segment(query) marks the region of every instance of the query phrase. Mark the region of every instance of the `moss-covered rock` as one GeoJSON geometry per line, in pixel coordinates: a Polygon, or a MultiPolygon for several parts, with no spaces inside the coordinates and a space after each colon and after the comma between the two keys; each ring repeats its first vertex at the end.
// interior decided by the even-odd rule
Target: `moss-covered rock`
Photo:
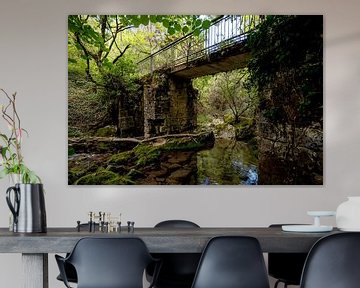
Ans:
{"type": "Polygon", "coordinates": [[[136,147],[133,150],[135,154],[136,159],[136,165],[139,166],[145,166],[153,163],[158,161],[161,154],[161,151],[159,147],[146,144],[141,144],[136,147]]]}
{"type": "Polygon", "coordinates": [[[192,137],[174,138],[169,140],[163,145],[162,149],[166,151],[178,151],[176,150],[185,151],[195,151],[211,147],[213,146],[215,141],[215,137],[213,133],[211,131],[210,133],[206,133],[192,137]]]}
{"type": "Polygon", "coordinates": [[[68,163],[68,184],[72,185],[75,184],[76,180],[86,175],[94,172],[100,167],[101,167],[105,160],[109,156],[105,155],[97,155],[77,154],[79,155],[75,155],[69,156],[68,163]]]}
{"type": "Polygon", "coordinates": [[[68,184],[72,185],[75,181],[88,173],[88,170],[83,168],[84,167],[78,166],[74,166],[76,167],[69,167],[68,172],[68,184]]]}
{"type": "Polygon", "coordinates": [[[134,180],[142,177],[143,175],[144,174],[140,171],[135,169],[131,169],[129,173],[127,175],[129,178],[130,179],[134,180]]]}
{"type": "Polygon", "coordinates": [[[95,136],[100,137],[115,137],[116,135],[116,127],[114,126],[106,126],[101,128],[100,128],[96,131],[95,136]]]}
{"type": "Polygon", "coordinates": [[[108,164],[123,165],[128,165],[131,160],[134,156],[134,152],[132,151],[126,151],[124,152],[123,152],[112,155],[108,161],[108,164]]]}
{"type": "Polygon", "coordinates": [[[110,185],[129,184],[134,184],[134,183],[127,175],[123,176],[113,172],[106,169],[100,168],[99,170],[94,173],[88,174],[82,177],[75,182],[76,185],[110,185]]]}
{"type": "MultiPolygon", "coordinates": [[[[166,179],[170,174],[174,174],[171,181],[178,184],[185,183],[189,175],[183,171],[185,173],[175,172],[178,170],[192,170],[191,167],[196,164],[190,163],[195,152],[214,145],[215,138],[213,133],[201,133],[203,134],[186,135],[179,137],[166,137],[144,142],[130,150],[113,154],[79,154],[69,157],[69,184],[84,185],[108,185],[131,184],[139,183],[144,184],[167,184],[166,179]]],[[[101,140],[95,143],[101,143],[101,140]]]]}

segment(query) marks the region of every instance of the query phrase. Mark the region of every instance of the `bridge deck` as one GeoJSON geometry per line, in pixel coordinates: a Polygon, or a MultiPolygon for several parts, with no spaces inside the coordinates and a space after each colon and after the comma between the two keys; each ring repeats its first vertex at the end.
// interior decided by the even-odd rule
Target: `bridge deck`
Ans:
{"type": "Polygon", "coordinates": [[[173,75],[185,78],[195,78],[207,75],[212,75],[221,72],[225,72],[246,67],[248,63],[250,57],[250,53],[246,47],[244,42],[239,43],[226,50],[219,51],[202,58],[186,63],[176,66],[171,69],[171,72],[173,75]]]}

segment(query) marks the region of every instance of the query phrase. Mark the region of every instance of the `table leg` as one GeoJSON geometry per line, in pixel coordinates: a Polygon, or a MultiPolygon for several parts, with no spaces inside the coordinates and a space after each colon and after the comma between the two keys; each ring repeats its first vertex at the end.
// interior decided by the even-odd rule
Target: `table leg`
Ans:
{"type": "Polygon", "coordinates": [[[23,284],[23,288],[48,288],[48,254],[38,254],[22,253],[22,262],[23,284]]]}

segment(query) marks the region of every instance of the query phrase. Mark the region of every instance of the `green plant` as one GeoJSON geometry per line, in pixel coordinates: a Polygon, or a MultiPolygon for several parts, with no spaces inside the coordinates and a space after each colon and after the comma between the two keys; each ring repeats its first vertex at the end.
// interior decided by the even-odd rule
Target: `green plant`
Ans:
{"type": "Polygon", "coordinates": [[[8,175],[19,175],[20,179],[18,180],[24,183],[40,183],[41,181],[37,175],[25,165],[21,149],[22,141],[24,134],[28,135],[27,131],[21,127],[21,122],[16,107],[16,92],[10,96],[5,90],[1,89],[2,94],[6,96],[7,104],[5,105],[0,104],[2,118],[4,119],[9,129],[9,133],[8,135],[0,131],[0,141],[2,142],[0,145],[0,180],[8,175]]]}

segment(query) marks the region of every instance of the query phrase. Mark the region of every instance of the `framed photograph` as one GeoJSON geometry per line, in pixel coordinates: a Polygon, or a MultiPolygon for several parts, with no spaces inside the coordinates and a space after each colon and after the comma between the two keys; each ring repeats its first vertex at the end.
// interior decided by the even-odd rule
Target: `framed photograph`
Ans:
{"type": "Polygon", "coordinates": [[[323,15],[68,15],[68,185],[323,185],[323,15]]]}

